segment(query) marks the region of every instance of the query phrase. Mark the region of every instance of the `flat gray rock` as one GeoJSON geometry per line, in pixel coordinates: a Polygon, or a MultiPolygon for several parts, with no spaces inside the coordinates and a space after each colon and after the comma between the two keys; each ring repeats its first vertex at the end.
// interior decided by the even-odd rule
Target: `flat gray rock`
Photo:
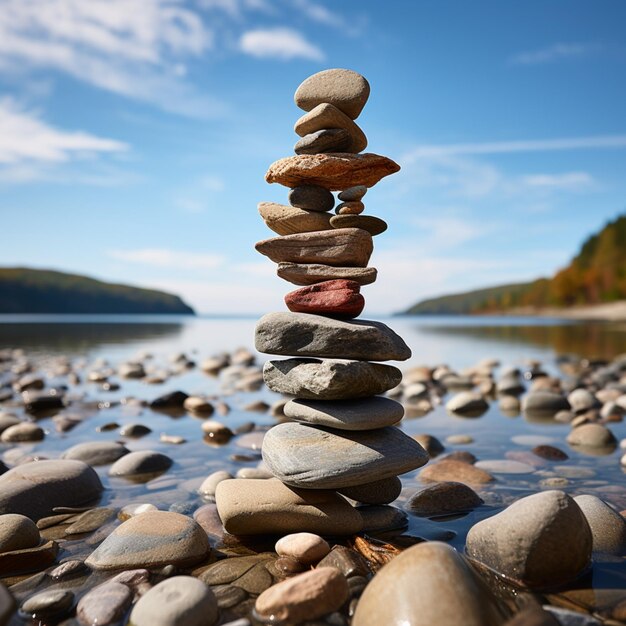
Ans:
{"type": "Polygon", "coordinates": [[[394,360],[404,361],[411,357],[411,351],[401,337],[383,323],[365,320],[342,321],[316,315],[288,312],[265,314],[256,326],[255,340],[256,350],[265,353],[292,356],[307,356],[379,361],[394,360]]]}
{"type": "Polygon", "coordinates": [[[300,422],[344,430],[353,430],[357,431],[377,429],[393,425],[400,421],[404,414],[404,408],[402,404],[385,397],[374,396],[367,398],[352,400],[341,400],[333,401],[297,399],[289,401],[284,408],[284,414],[288,417],[300,422]]]}
{"type": "Polygon", "coordinates": [[[263,376],[265,383],[272,391],[295,396],[302,399],[325,400],[336,400],[366,397],[381,394],[399,385],[402,379],[402,373],[398,368],[389,365],[359,361],[335,359],[305,359],[293,358],[282,360],[272,360],[265,363],[263,370],[263,376]]]}
{"type": "Polygon", "coordinates": [[[335,267],[328,265],[316,263],[304,263],[282,262],[278,264],[277,275],[281,278],[293,284],[301,286],[305,286],[329,280],[341,279],[352,280],[362,285],[371,284],[375,282],[377,276],[377,272],[376,268],[370,267],[363,268],[353,267],[335,267]]]}
{"type": "Polygon", "coordinates": [[[358,485],[399,475],[422,466],[428,461],[428,455],[419,444],[395,427],[389,427],[372,431],[343,431],[317,428],[298,423],[282,423],[269,430],[265,436],[262,452],[265,463],[274,476],[286,484],[295,487],[314,489],[337,489],[358,485]]]}
{"type": "Polygon", "coordinates": [[[43,460],[24,464],[14,468],[0,476],[0,514],[13,513],[21,514],[35,520],[52,515],[54,507],[80,507],[97,501],[103,489],[100,479],[94,470],[83,462],[71,460],[43,460]]]}

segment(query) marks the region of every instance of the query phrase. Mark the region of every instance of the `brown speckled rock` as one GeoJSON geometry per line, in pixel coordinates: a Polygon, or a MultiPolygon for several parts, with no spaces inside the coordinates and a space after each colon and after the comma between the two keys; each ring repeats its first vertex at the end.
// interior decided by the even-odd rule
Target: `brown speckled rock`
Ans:
{"type": "Polygon", "coordinates": [[[257,243],[255,247],[257,251],[266,256],[276,263],[286,262],[309,263],[323,263],[335,266],[347,266],[366,267],[373,250],[373,244],[371,235],[365,231],[353,228],[344,228],[294,234],[263,240],[257,243]]]}
{"type": "Polygon", "coordinates": [[[278,183],[291,188],[306,184],[317,184],[332,191],[340,190],[359,185],[372,187],[384,177],[400,171],[400,166],[389,158],[371,153],[356,154],[346,153],[335,153],[333,154],[299,155],[281,159],[271,164],[265,176],[267,183],[278,183]]]}

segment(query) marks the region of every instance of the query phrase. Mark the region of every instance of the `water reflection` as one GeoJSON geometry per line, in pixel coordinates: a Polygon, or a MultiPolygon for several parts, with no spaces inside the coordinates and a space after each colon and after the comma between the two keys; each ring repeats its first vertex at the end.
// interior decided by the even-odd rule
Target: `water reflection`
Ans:
{"type": "Polygon", "coordinates": [[[553,350],[557,355],[574,354],[590,358],[610,359],[626,351],[626,323],[621,323],[549,321],[542,323],[501,324],[501,320],[488,318],[477,324],[449,324],[417,323],[414,328],[420,332],[449,337],[467,338],[479,341],[501,342],[511,345],[530,345],[553,350]]]}
{"type": "Polygon", "coordinates": [[[149,345],[153,341],[168,338],[173,339],[181,333],[184,322],[172,320],[155,321],[144,319],[135,321],[122,318],[114,321],[108,316],[88,318],[81,315],[73,319],[68,318],[55,320],[48,318],[43,321],[29,321],[26,317],[24,322],[6,321],[0,320],[0,348],[19,348],[31,351],[59,352],[67,355],[78,354],[83,355],[105,346],[116,346],[128,344],[144,343],[149,345]]]}

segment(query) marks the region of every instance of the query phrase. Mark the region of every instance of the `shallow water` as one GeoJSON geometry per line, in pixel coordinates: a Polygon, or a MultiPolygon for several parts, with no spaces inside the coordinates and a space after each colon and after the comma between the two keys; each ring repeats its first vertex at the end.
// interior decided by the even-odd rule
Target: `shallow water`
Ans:
{"type": "MultiPolygon", "coordinates": [[[[0,348],[21,349],[39,370],[49,371],[62,356],[82,371],[81,382],[68,390],[72,403],[63,413],[87,418],[66,434],[57,432],[49,416],[38,421],[47,432],[44,440],[35,444],[0,445],[6,463],[11,466],[23,456],[55,458],[68,448],[82,441],[121,440],[119,429],[98,433],[97,428],[112,421],[122,425],[141,422],[153,429],[146,437],[124,440],[130,450],[150,449],[166,453],[175,463],[167,472],[143,485],[107,476],[107,467],[96,468],[106,488],[102,503],[118,508],[130,502],[149,502],[166,511],[173,505],[191,511],[203,503],[195,491],[206,476],[219,468],[232,472],[259,463],[260,452],[239,447],[237,436],[221,447],[203,441],[200,420],[183,412],[177,415],[158,413],[127,399],[151,400],[177,388],[187,393],[212,396],[228,403],[232,410],[227,416],[212,416],[234,430],[251,421],[261,430],[276,423],[268,414],[243,410],[251,401],[264,400],[271,404],[281,397],[267,390],[232,394],[223,388],[221,379],[206,375],[197,367],[173,375],[161,385],[110,377],[121,385],[118,391],[104,391],[100,384],[85,381],[93,364],[105,359],[114,370],[120,362],[141,356],[155,370],[172,370],[171,356],[182,353],[199,364],[204,358],[242,346],[252,349],[255,318],[69,316],[65,317],[41,316],[21,317],[0,317],[0,348]],[[160,442],[161,433],[182,436],[188,441],[180,446],[160,442]],[[250,460],[232,459],[234,454],[248,454],[250,460]]],[[[425,417],[403,419],[402,428],[410,435],[426,433],[441,439],[448,452],[458,449],[469,450],[480,460],[503,459],[512,451],[530,450],[540,440],[565,450],[570,458],[562,463],[547,462],[529,474],[496,474],[496,482],[479,491],[486,503],[468,515],[436,521],[411,516],[407,534],[430,539],[443,538],[462,551],[468,529],[478,520],[488,516],[518,498],[541,490],[540,481],[550,476],[565,476],[569,482],[563,489],[572,495],[591,493],[609,501],[620,510],[626,509],[626,474],[619,464],[620,448],[602,455],[592,455],[570,448],[564,440],[572,427],[550,420],[536,420],[523,416],[507,417],[500,412],[495,401],[481,418],[464,418],[446,414],[444,401],[425,417]],[[447,445],[444,440],[451,434],[470,434],[475,441],[468,445],[447,445]]],[[[528,359],[540,361],[547,372],[562,376],[557,359],[564,355],[606,360],[626,352],[626,325],[518,318],[421,317],[384,319],[412,347],[413,358],[399,367],[446,364],[458,371],[486,357],[500,359],[502,366],[528,367],[528,359]]],[[[626,567],[624,559],[596,563],[581,585],[585,588],[626,589],[626,567]]],[[[65,542],[59,560],[71,554],[87,555],[92,548],[81,539],[65,542]]],[[[404,489],[398,506],[419,488],[418,470],[402,476],[404,489]]],[[[626,422],[609,424],[618,440],[626,438],[626,422]]],[[[22,414],[18,402],[0,403],[0,410],[22,414]]],[[[66,377],[46,379],[47,386],[68,384],[66,377]]]]}

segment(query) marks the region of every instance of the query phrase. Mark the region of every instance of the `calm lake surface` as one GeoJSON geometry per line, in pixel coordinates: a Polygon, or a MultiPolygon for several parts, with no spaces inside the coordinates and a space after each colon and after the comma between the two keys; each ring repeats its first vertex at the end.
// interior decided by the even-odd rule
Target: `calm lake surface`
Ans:
{"type": "MultiPolygon", "coordinates": [[[[171,456],[175,463],[169,471],[143,485],[107,476],[107,467],[96,468],[107,488],[102,502],[117,508],[132,502],[149,502],[166,511],[172,505],[192,510],[203,503],[195,491],[205,477],[221,468],[234,473],[239,469],[257,465],[261,453],[239,446],[237,435],[223,446],[209,445],[202,437],[201,420],[183,412],[175,416],[155,412],[130,398],[148,401],[178,388],[186,393],[210,396],[231,406],[227,416],[212,416],[235,430],[253,421],[255,430],[264,430],[277,422],[267,413],[244,410],[250,403],[261,399],[272,405],[281,397],[265,389],[254,392],[230,392],[219,377],[207,376],[198,366],[176,373],[173,359],[181,352],[199,365],[205,358],[242,347],[253,350],[255,318],[145,316],[0,316],[0,349],[20,349],[36,369],[46,377],[46,387],[68,384],[66,379],[54,376],[54,367],[63,357],[79,372],[80,382],[68,388],[69,406],[62,412],[82,419],[70,432],[58,432],[50,416],[38,421],[47,432],[43,442],[0,446],[6,465],[13,465],[21,456],[58,457],[65,449],[84,441],[123,440],[118,429],[101,432],[98,427],[114,421],[120,426],[140,422],[153,429],[146,437],[124,440],[129,450],[153,449],[171,456]],[[171,372],[162,384],[152,385],[111,375],[110,381],[119,383],[119,390],[107,391],[101,383],[87,382],[88,371],[109,365],[114,371],[121,362],[141,358],[148,369],[171,372]],[[160,442],[160,434],[183,436],[188,441],[181,445],[160,442]]],[[[505,459],[510,452],[528,451],[539,442],[549,443],[567,452],[569,460],[560,464],[545,462],[530,473],[497,475],[484,498],[485,504],[467,515],[436,521],[411,516],[407,533],[429,539],[443,538],[462,550],[467,530],[477,521],[494,513],[515,499],[542,490],[540,482],[549,477],[565,477],[569,483],[562,489],[573,495],[591,493],[608,500],[621,510],[626,509],[626,476],[619,463],[620,448],[596,456],[570,448],[564,440],[572,427],[552,420],[534,420],[522,415],[504,416],[494,400],[483,417],[470,419],[449,415],[443,406],[449,395],[424,417],[403,419],[402,428],[410,435],[427,433],[441,439],[448,452],[458,449],[471,451],[479,460],[505,459]],[[470,434],[475,442],[461,446],[446,445],[445,440],[451,434],[470,434]]],[[[527,371],[529,359],[540,361],[545,372],[563,377],[558,358],[568,356],[609,360],[626,352],[626,324],[577,322],[529,318],[493,317],[392,317],[382,320],[402,336],[413,351],[411,361],[397,365],[405,370],[413,366],[446,364],[458,372],[488,357],[501,361],[501,370],[511,365],[527,371]]],[[[626,589],[626,573],[623,562],[594,564],[593,588],[626,589]]],[[[402,476],[404,488],[398,506],[423,485],[416,478],[419,470],[402,476]]],[[[88,551],[83,538],[63,543],[63,555],[87,555],[88,551]]],[[[18,395],[0,405],[0,409],[23,415],[18,395]]],[[[626,437],[626,424],[622,422],[609,425],[619,441],[626,437]]],[[[7,372],[0,372],[0,387],[8,378],[7,372]]],[[[259,365],[269,357],[258,354],[259,365]]]]}

